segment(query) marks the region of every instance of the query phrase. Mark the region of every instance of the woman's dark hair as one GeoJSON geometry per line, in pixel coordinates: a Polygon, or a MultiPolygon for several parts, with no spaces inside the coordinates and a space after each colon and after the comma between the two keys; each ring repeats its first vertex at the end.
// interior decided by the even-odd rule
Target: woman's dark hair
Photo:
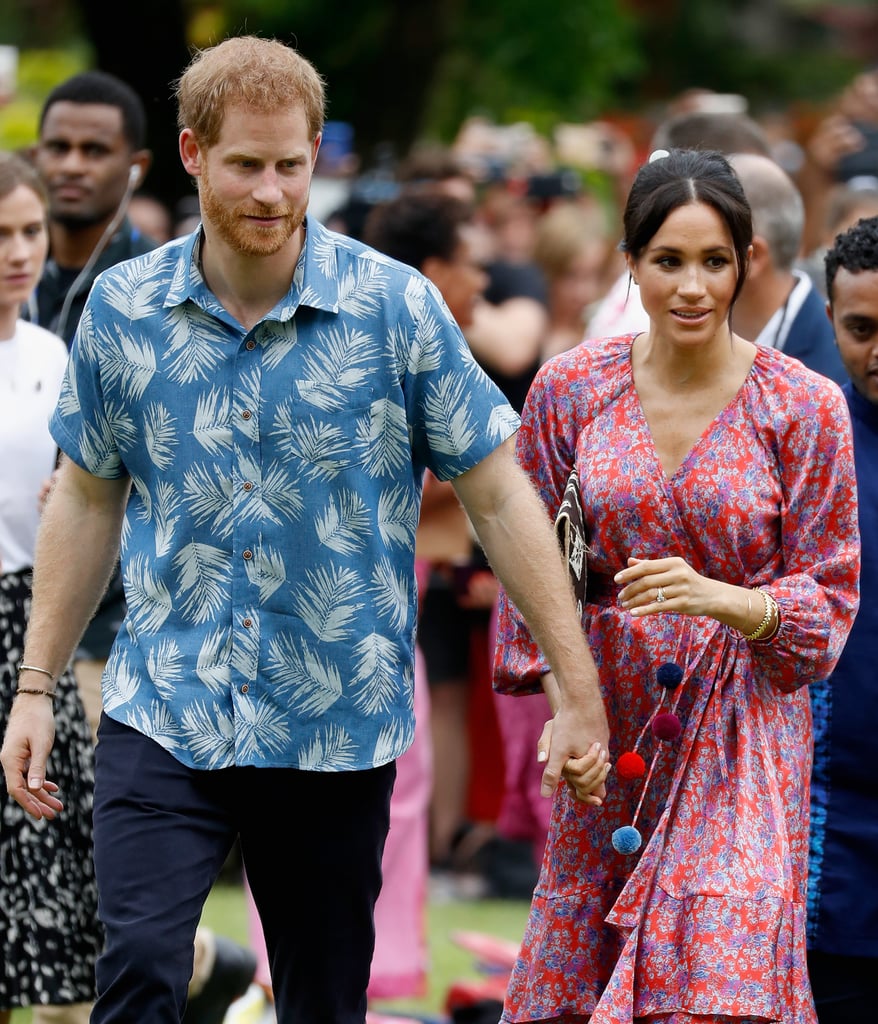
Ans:
{"type": "Polygon", "coordinates": [[[704,203],[717,212],[729,230],[738,265],[738,277],[732,300],[733,305],[744,283],[748,266],[748,251],[753,235],[751,210],[740,181],[726,158],[720,152],[683,149],[671,149],[666,156],[657,157],[640,168],[631,187],[623,216],[624,236],[620,248],[634,259],[638,259],[667,218],[676,208],[694,203],[704,203]]]}

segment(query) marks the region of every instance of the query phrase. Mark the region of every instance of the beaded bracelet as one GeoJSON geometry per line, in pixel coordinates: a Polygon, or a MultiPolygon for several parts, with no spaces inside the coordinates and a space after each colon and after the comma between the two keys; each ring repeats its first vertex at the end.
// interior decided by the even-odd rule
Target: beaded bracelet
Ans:
{"type": "Polygon", "coordinates": [[[779,625],[779,610],[776,601],[768,592],[759,588],[753,588],[762,596],[765,607],[765,612],[763,617],[756,629],[746,634],[742,633],[743,639],[747,641],[756,641],[762,639],[768,639],[776,633],[779,625]],[[771,624],[775,619],[775,626],[769,637],[765,635],[771,624]]]}
{"type": "MultiPolygon", "coordinates": [[[[21,693],[25,694],[40,695],[48,696],[54,700],[57,696],[57,689],[33,688],[18,686],[15,691],[16,695],[21,693]]],[[[20,662],[17,667],[18,674],[25,671],[37,672],[44,675],[54,682],[54,674],[47,670],[38,666],[30,665],[20,662]]]]}

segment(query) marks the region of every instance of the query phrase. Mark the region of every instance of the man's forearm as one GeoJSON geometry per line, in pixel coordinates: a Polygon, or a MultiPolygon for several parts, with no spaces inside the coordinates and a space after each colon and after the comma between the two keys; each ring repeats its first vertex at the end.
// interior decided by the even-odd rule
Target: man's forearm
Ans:
{"type": "MultiPolygon", "coordinates": [[[[555,673],[563,702],[573,701],[589,714],[604,717],[596,667],[575,610],[575,602],[562,556],[548,517],[530,483],[514,462],[505,464],[499,459],[491,465],[488,475],[478,481],[479,489],[497,488],[502,497],[497,503],[469,502],[468,509],[479,539],[494,570],[513,602],[521,613],[555,673]],[[503,481],[491,477],[499,472],[503,481]]],[[[473,481],[463,481],[462,496],[467,502],[473,481]]]]}
{"type": "Polygon", "coordinates": [[[524,617],[533,636],[551,666],[556,677],[562,701],[593,702],[602,706],[596,667],[575,612],[575,601],[557,542],[542,510],[535,516],[530,502],[522,497],[512,499],[503,515],[483,524],[479,537],[494,571],[503,584],[509,597],[524,617]]]}
{"type": "Polygon", "coordinates": [[[599,759],[599,773],[576,791],[578,799],[597,803],[606,795],[605,782],[608,770],[609,728],[596,667],[580,621],[568,572],[549,517],[533,487],[513,456],[513,441],[509,439],[478,465],[457,479],[454,484],[495,572],[504,585],[509,596],[524,617],[533,637],[548,661],[554,677],[546,691],[554,709],[548,748],[538,751],[544,766],[541,782],[541,795],[550,797],[572,764],[585,756],[599,759]]]}

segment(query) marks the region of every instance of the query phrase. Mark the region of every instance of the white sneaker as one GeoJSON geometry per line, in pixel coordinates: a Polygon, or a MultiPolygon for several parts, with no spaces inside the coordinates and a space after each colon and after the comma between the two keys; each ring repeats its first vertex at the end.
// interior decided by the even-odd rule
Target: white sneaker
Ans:
{"type": "Polygon", "coordinates": [[[250,985],[246,993],[230,1005],[224,1020],[224,1024],[276,1024],[276,1020],[273,1007],[261,986],[255,983],[250,985]]]}

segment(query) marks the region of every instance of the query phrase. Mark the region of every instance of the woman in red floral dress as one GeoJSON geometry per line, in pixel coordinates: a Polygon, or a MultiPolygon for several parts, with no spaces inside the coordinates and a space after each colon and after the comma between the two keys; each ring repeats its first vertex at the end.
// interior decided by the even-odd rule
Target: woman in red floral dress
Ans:
{"type": "MultiPolygon", "coordinates": [[[[521,952],[509,986],[503,1020],[604,1024],[781,1021],[785,1024],[816,1022],[804,957],[811,723],[806,685],[828,676],[841,652],[858,604],[859,542],[850,424],[841,390],[784,353],[757,347],[735,334],[729,316],[746,272],[752,234],[749,207],[733,171],[719,153],[660,152],[637,173],[624,214],[624,252],[650,318],[648,333],[590,341],[545,363],[531,387],[517,449],[549,510],[557,510],[573,467],[579,482],[589,549],[583,621],[597,663],[610,726],[612,771],[606,781],[589,758],[570,763],[555,797],[549,838],[521,952]]],[[[544,688],[552,703],[556,684],[517,612],[502,596],[495,687],[514,695],[544,688]]]]}

